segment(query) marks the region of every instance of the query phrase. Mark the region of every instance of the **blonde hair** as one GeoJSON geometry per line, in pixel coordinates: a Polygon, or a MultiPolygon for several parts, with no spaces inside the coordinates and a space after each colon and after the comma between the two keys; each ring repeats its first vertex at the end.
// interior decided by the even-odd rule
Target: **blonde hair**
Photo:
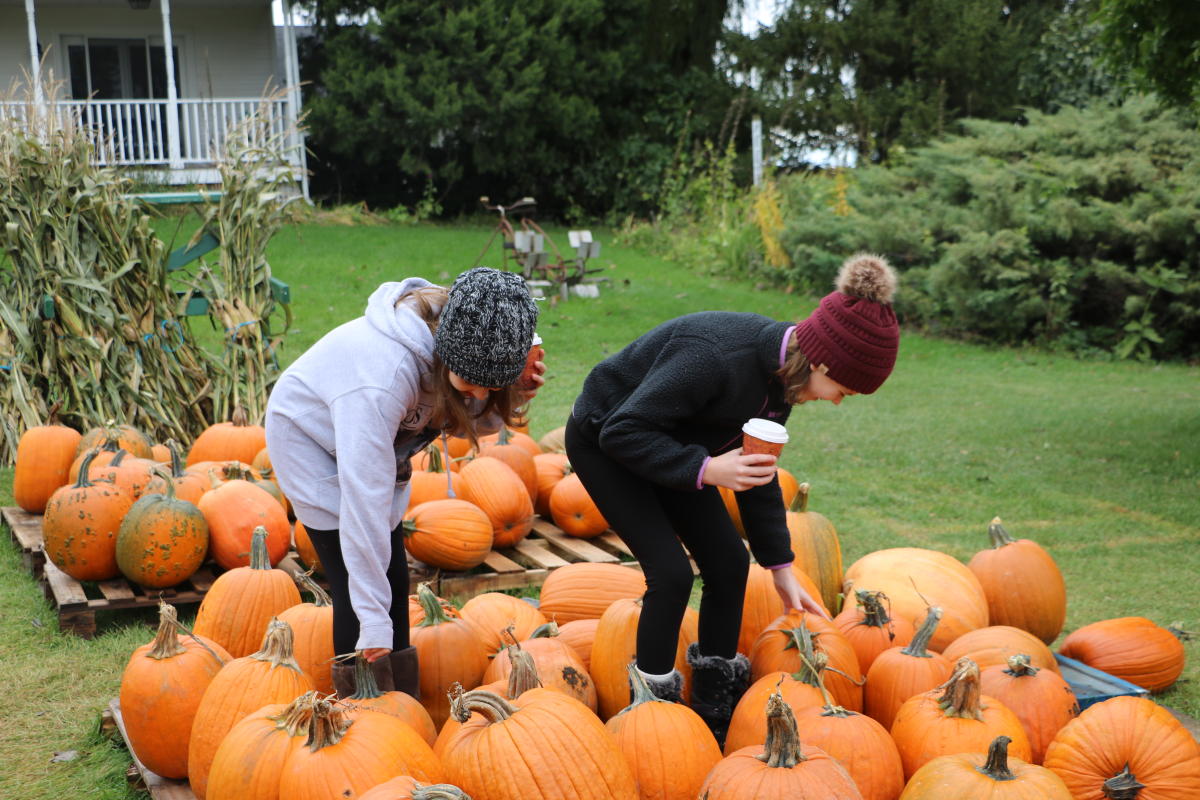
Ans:
{"type": "MultiPolygon", "coordinates": [[[[450,434],[467,438],[473,447],[479,446],[474,423],[478,417],[495,412],[509,428],[526,423],[523,410],[519,407],[524,398],[520,389],[515,385],[489,392],[488,398],[479,415],[472,415],[463,396],[450,382],[450,370],[435,352],[430,372],[422,376],[422,389],[432,394],[434,399],[430,426],[450,434]]],[[[437,330],[441,312],[449,297],[449,290],[440,286],[428,286],[406,292],[397,299],[395,305],[407,305],[426,323],[432,335],[437,330]]]]}

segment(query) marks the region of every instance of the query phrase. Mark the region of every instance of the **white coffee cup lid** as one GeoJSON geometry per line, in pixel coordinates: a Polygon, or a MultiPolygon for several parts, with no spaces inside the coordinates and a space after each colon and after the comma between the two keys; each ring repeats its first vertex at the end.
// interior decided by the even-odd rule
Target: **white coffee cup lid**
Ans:
{"type": "Polygon", "coordinates": [[[752,418],[743,425],[743,432],[767,442],[785,444],[789,441],[789,436],[785,427],[775,422],[760,418],[752,418]]]}
{"type": "Polygon", "coordinates": [[[541,337],[535,332],[533,335],[532,344],[531,346],[541,345],[542,341],[541,337]]]}

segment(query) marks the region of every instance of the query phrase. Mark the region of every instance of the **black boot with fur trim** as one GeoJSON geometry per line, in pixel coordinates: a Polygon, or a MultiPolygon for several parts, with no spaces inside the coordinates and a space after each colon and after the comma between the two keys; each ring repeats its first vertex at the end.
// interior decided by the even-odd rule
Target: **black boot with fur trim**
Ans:
{"type": "Polygon", "coordinates": [[[723,748],[733,710],[749,685],[750,665],[746,657],[739,653],[731,660],[718,656],[707,656],[700,653],[698,643],[690,643],[687,652],[687,662],[692,668],[691,707],[706,723],[715,736],[719,746],[723,748]]]}
{"type": "MultiPolygon", "coordinates": [[[[646,673],[637,668],[637,671],[645,681],[650,690],[656,698],[669,702],[682,703],[682,695],[683,681],[681,673],[676,669],[664,675],[657,675],[646,673]]],[[[635,693],[631,686],[630,701],[632,705],[635,693]]]]}

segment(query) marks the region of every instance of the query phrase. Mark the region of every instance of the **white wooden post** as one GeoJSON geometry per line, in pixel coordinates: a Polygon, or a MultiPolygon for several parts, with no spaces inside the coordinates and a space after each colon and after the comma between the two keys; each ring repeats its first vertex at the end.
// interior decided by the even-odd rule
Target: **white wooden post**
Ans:
{"type": "Polygon", "coordinates": [[[38,50],[38,41],[35,17],[34,0],[25,0],[25,7],[27,19],[27,31],[30,54],[31,68],[30,74],[33,85],[35,101],[38,113],[42,114],[44,101],[40,72],[40,60],[38,50]]]}
{"type": "Polygon", "coordinates": [[[287,93],[288,120],[296,150],[295,160],[300,169],[302,194],[306,200],[310,199],[304,140],[298,126],[300,99],[298,56],[295,29],[290,0],[281,0],[285,33],[284,40],[287,93]]]}
{"type": "Polygon", "coordinates": [[[762,121],[760,116],[755,115],[752,119],[751,128],[752,126],[752,165],[753,185],[757,186],[761,184],[763,176],[763,144],[762,121]]]}
{"type": "Polygon", "coordinates": [[[175,80],[175,70],[172,29],[170,18],[170,0],[160,0],[163,32],[165,63],[167,86],[167,126],[169,161],[172,170],[182,169],[183,163],[181,151],[178,112],[178,95],[175,80]]]}

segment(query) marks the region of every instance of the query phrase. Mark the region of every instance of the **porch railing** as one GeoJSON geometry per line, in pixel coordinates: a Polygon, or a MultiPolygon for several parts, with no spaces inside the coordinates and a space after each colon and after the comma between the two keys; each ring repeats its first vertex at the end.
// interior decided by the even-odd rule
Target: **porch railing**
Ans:
{"type": "MultiPolygon", "coordinates": [[[[59,100],[49,104],[62,125],[74,125],[95,143],[98,163],[107,166],[171,166],[171,143],[168,137],[169,101],[160,99],[135,99],[131,100],[59,100]]],[[[302,165],[303,144],[295,131],[290,131],[286,99],[177,99],[179,166],[190,168],[211,165],[219,160],[229,135],[257,136],[269,134],[242,124],[261,109],[270,133],[284,138],[291,163],[302,165]]],[[[26,102],[0,102],[0,116],[13,116],[26,123],[36,107],[26,102]]]]}

